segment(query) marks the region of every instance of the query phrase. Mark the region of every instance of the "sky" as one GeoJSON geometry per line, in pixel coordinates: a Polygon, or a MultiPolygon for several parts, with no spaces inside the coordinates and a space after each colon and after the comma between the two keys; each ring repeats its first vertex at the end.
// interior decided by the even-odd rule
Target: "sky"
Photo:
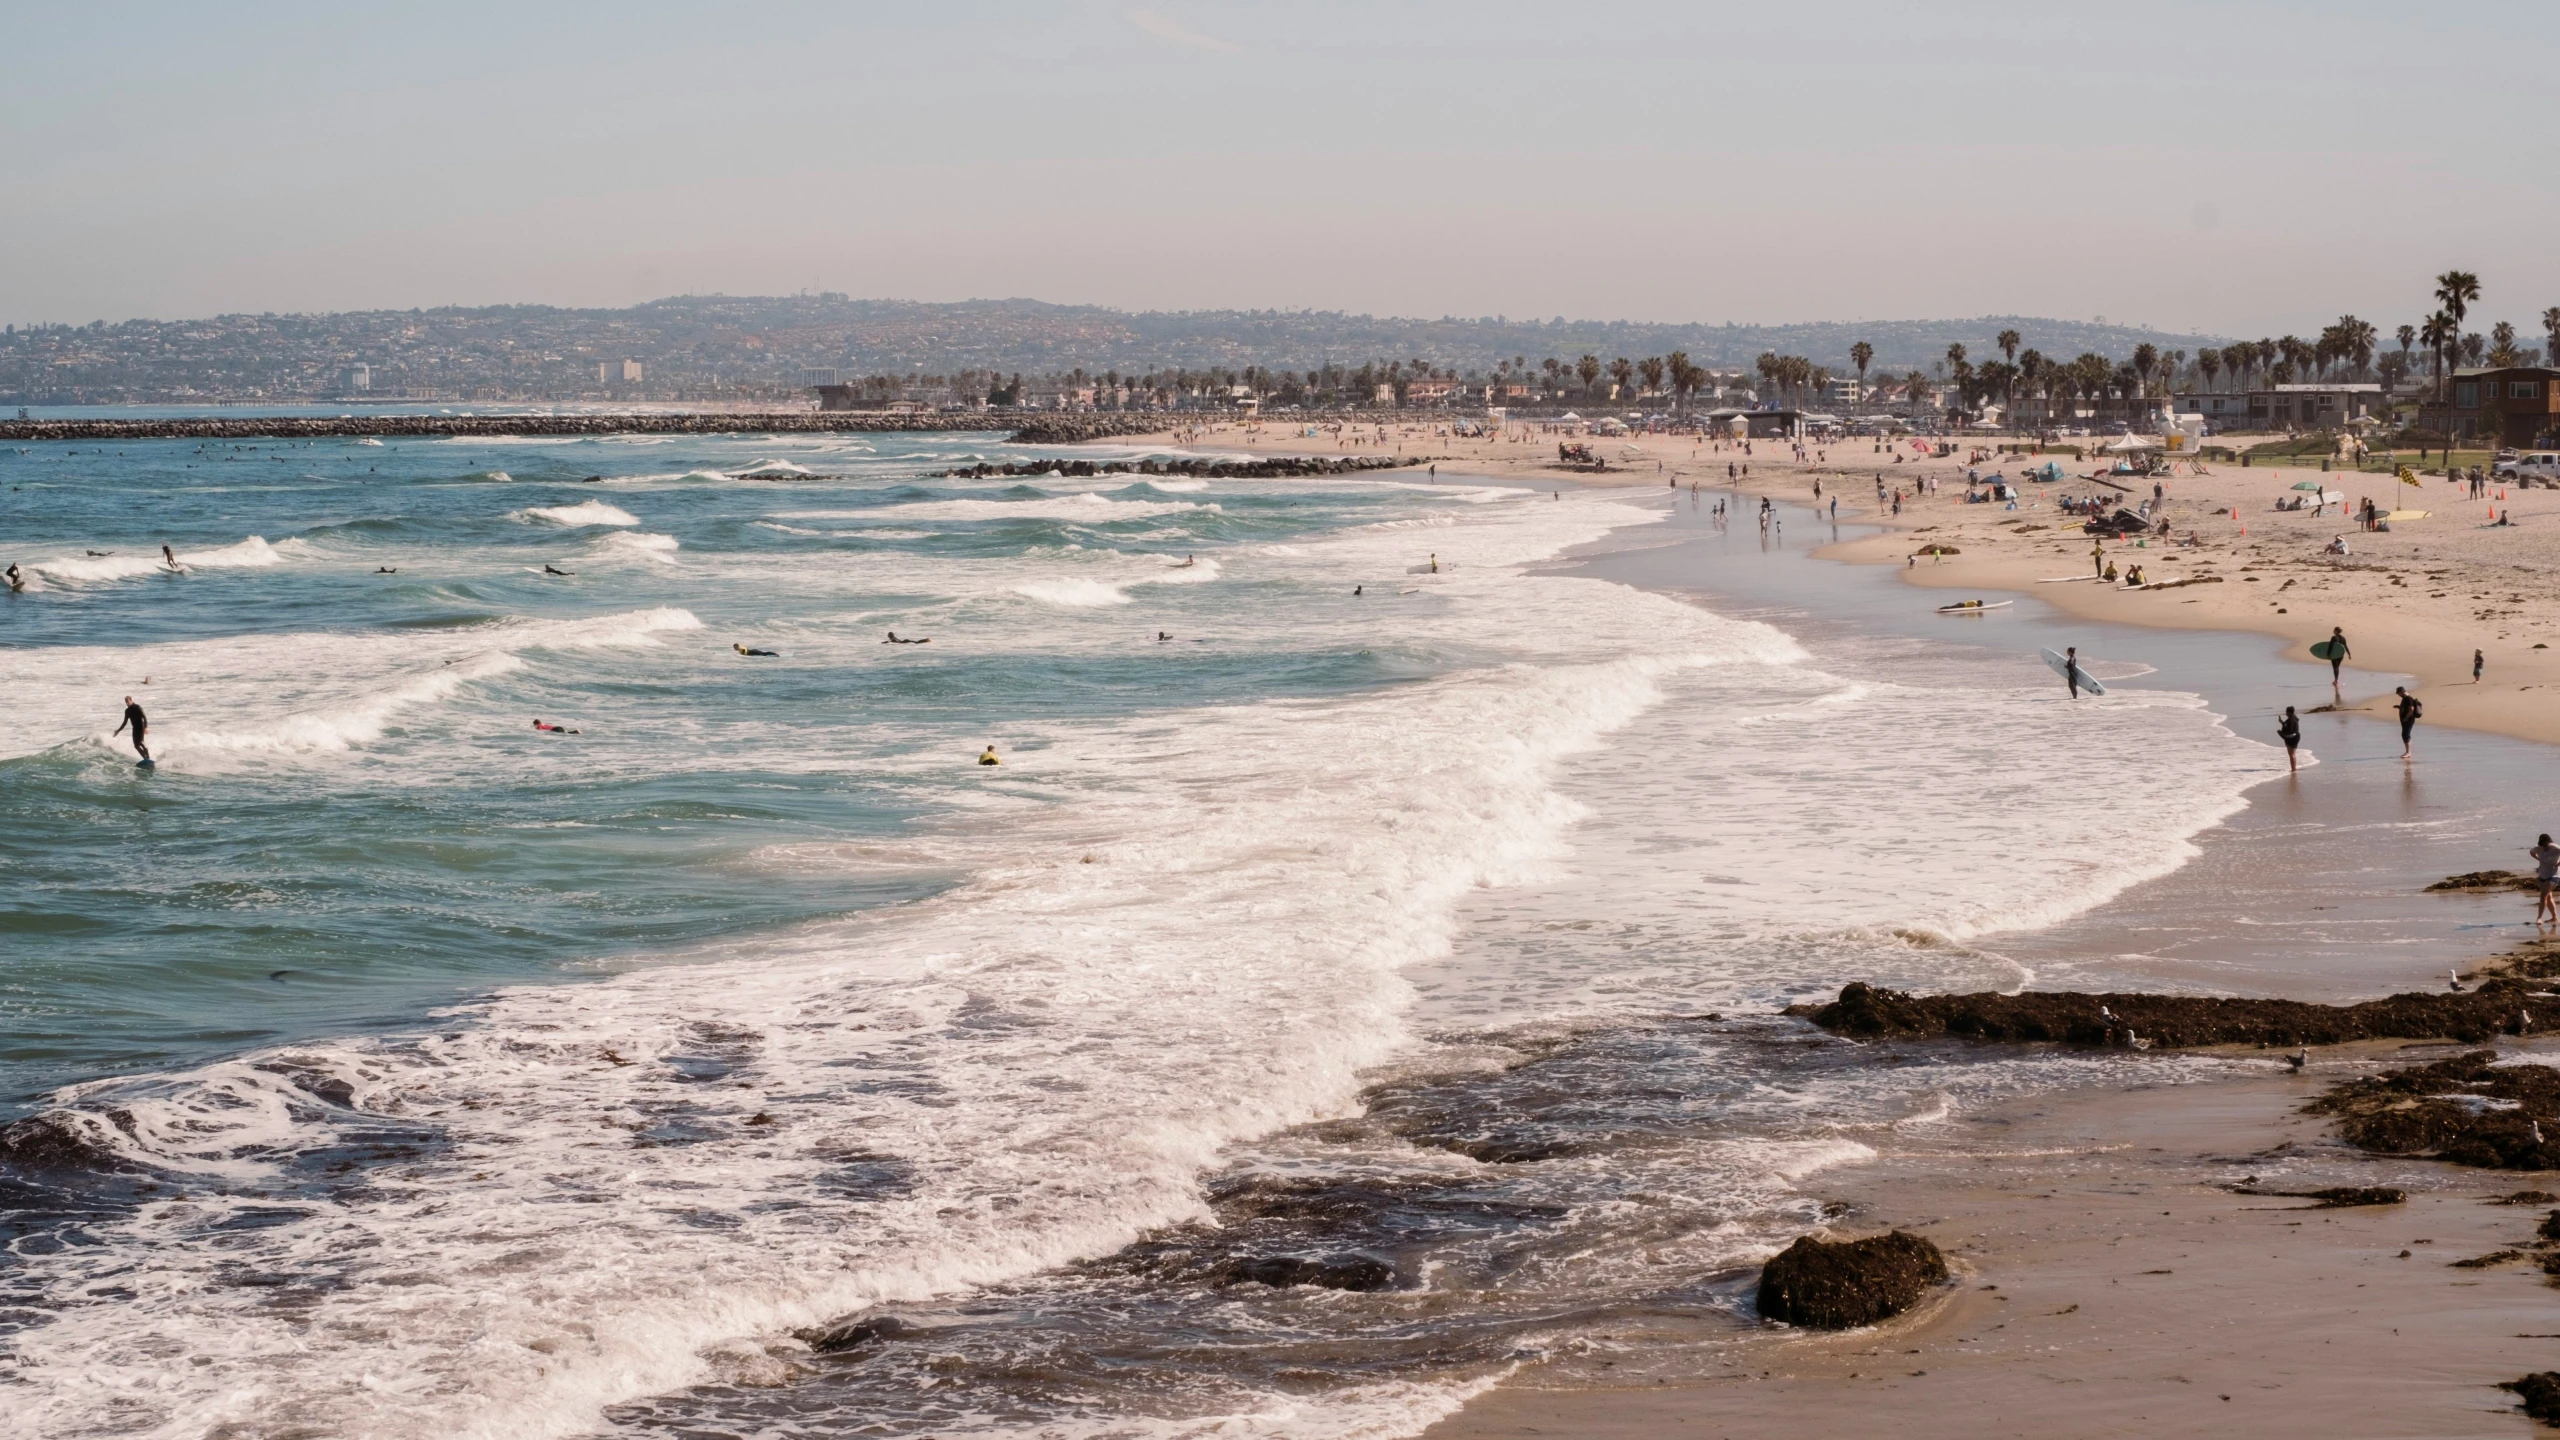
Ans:
{"type": "Polygon", "coordinates": [[[2433,275],[2457,266],[2482,276],[2472,329],[2507,318],[2535,337],[2560,281],[2560,3],[2272,3],[1614,3],[1006,3],[290,3],[33,5],[9,5],[7,82],[0,91],[0,319],[19,323],[459,304],[620,305],[671,294],[819,291],[929,301],[1013,296],[1140,309],[1271,308],[1738,323],[2038,314],[2236,336],[2313,331],[2349,311],[2390,329],[2424,318],[2433,275]]]}

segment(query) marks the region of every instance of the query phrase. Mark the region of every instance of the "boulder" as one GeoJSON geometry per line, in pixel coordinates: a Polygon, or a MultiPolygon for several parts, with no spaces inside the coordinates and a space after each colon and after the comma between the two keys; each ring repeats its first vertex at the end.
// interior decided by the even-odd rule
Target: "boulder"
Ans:
{"type": "Polygon", "coordinates": [[[2499,1387],[2519,1395],[2522,1410],[2531,1418],[2545,1425],[2560,1426],[2560,1372],[2545,1371],[2527,1375],[2516,1380],[2501,1383],[2499,1387]]]}
{"type": "Polygon", "coordinates": [[[1933,1286],[1947,1281],[1949,1272],[1941,1251],[1926,1238],[1899,1230],[1855,1241],[1829,1241],[1803,1236],[1764,1266],[1756,1298],[1757,1309],[1768,1319],[1810,1328],[1841,1329],[1874,1324],[1910,1308],[1933,1286]]]}
{"type": "Polygon", "coordinates": [[[1279,1288],[1303,1285],[1355,1292],[1375,1292],[1393,1288],[1396,1273],[1389,1263],[1373,1256],[1355,1253],[1312,1257],[1274,1256],[1235,1259],[1220,1267],[1220,1284],[1253,1283],[1279,1288]]]}

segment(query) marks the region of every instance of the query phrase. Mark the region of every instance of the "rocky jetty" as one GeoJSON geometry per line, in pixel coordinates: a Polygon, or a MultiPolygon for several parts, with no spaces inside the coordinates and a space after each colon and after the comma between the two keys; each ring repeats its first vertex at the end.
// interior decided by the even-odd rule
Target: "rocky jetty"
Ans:
{"type": "Polygon", "coordinates": [[[1012,435],[1017,444],[1072,444],[1132,435],[1163,433],[1181,424],[1197,422],[1205,417],[1156,412],[1131,412],[1123,413],[1074,413],[1035,417],[1024,422],[1012,435]]]}
{"type": "MultiPolygon", "coordinates": [[[[2112,993],[2038,992],[1918,996],[1852,982],[1828,1005],[1791,1007],[1786,1011],[1833,1033],[1861,1037],[1952,1037],[1983,1042],[2040,1042],[2085,1047],[2306,1046],[2371,1039],[2448,1040],[2480,1044],[2499,1034],[2529,1034],[2537,1028],[2530,986],[2519,978],[2499,976],[2463,992],[2403,994],[2343,1007],[2283,1000],[2112,993]]],[[[2543,1001],[2547,1017],[2560,1020],[2560,1001],[2543,1001]]]]}
{"type": "Polygon", "coordinates": [[[1910,1308],[1932,1287],[1948,1280],[1949,1270],[1940,1249],[1924,1237],[1898,1230],[1883,1235],[1839,1243],[1804,1235],[1764,1266],[1755,1304],[1765,1318],[1808,1328],[1841,1329],[1874,1324],[1910,1308]]]}
{"type": "Polygon", "coordinates": [[[436,415],[408,414],[321,416],[207,416],[158,419],[0,420],[0,441],[66,441],[103,442],[175,439],[226,441],[355,438],[546,437],[641,434],[658,435],[873,432],[988,432],[1006,429],[1008,418],[978,413],[923,414],[795,411],[762,413],[680,413],[436,415]]]}
{"type": "Polygon", "coordinates": [[[1134,462],[1050,461],[983,463],[939,472],[943,478],[1051,477],[1082,478],[1118,474],[1141,476],[1259,479],[1323,476],[1408,467],[1422,462],[1418,459],[1382,457],[1281,457],[1246,461],[1198,459],[1152,460],[1134,462]]]}

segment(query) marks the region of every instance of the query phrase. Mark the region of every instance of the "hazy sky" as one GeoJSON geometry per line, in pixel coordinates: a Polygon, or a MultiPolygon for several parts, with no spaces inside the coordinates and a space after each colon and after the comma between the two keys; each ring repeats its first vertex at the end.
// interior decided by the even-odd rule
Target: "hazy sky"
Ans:
{"type": "Polygon", "coordinates": [[[677,292],[784,293],[808,288],[917,299],[1019,296],[1140,308],[1305,307],[1395,313],[1753,321],[2043,314],[2247,335],[2308,330],[2351,309],[2386,328],[2422,317],[2431,275],[2456,265],[2483,276],[2476,328],[2506,317],[2535,335],[2560,283],[2560,2],[2183,4],[1663,3],[1106,3],[297,4],[235,3],[11,5],[0,110],[0,318],[19,322],[459,303],[618,304],[677,292]]]}

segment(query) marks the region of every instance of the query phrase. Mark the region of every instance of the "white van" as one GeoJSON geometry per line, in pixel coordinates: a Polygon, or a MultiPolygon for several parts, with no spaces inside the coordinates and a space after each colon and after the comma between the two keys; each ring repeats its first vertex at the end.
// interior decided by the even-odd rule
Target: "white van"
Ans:
{"type": "Polygon", "coordinates": [[[2524,487],[2539,485],[2552,488],[2560,488],[2560,452],[2537,451],[2498,461],[2493,468],[2493,478],[2512,481],[2524,487]]]}

